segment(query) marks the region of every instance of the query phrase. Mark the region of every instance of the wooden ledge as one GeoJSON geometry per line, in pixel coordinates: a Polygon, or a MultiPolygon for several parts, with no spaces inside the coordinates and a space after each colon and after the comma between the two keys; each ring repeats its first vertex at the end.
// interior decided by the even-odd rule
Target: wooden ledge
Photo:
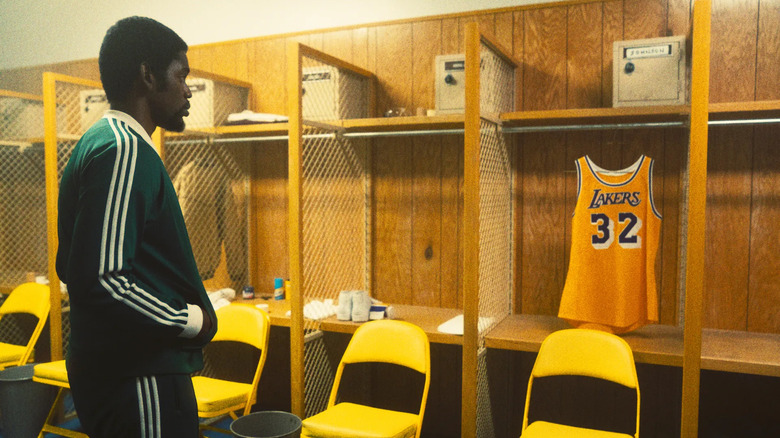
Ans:
{"type": "Polygon", "coordinates": [[[500,118],[504,123],[504,127],[541,126],[584,125],[630,123],[678,122],[687,120],[690,113],[690,107],[685,105],[677,106],[657,106],[573,109],[530,111],[524,111],[501,114],[500,118]]]}
{"type": "MultiPolygon", "coordinates": [[[[485,340],[486,347],[491,348],[531,352],[538,352],[542,342],[550,333],[571,327],[568,323],[554,316],[517,314],[508,316],[486,335],[485,340]]],[[[683,346],[683,333],[681,328],[661,325],[648,325],[628,334],[622,336],[630,345],[634,353],[635,360],[639,362],[659,365],[682,366],[683,346]]]]}
{"type": "Polygon", "coordinates": [[[731,102],[725,103],[711,103],[709,106],[709,116],[710,120],[742,120],[755,119],[780,118],[780,100],[772,101],[731,102]]]}
{"type": "Polygon", "coordinates": [[[355,119],[350,119],[342,121],[342,125],[346,130],[346,132],[384,132],[426,130],[463,129],[464,125],[464,115],[458,114],[459,115],[423,116],[393,117],[379,118],[355,119]]]}
{"type": "Polygon", "coordinates": [[[776,377],[780,377],[780,335],[774,334],[712,329],[704,329],[702,335],[702,358],[701,369],[752,374],[776,377]]]}
{"type": "Polygon", "coordinates": [[[290,303],[286,300],[274,300],[272,296],[264,297],[255,296],[257,298],[245,300],[239,295],[242,293],[238,290],[235,302],[255,305],[256,304],[269,304],[269,315],[272,326],[290,327],[290,316],[286,315],[290,308],[290,303]]]}
{"type": "Polygon", "coordinates": [[[289,129],[289,124],[286,122],[279,122],[275,123],[264,123],[222,126],[214,129],[214,133],[222,137],[227,137],[266,136],[288,135],[289,129]]]}
{"type": "MultiPolygon", "coordinates": [[[[780,377],[780,334],[772,334],[725,330],[704,329],[702,333],[702,346],[701,369],[780,377]]],[[[517,351],[538,352],[541,344],[545,337],[554,331],[571,328],[569,324],[553,315],[509,315],[485,336],[485,345],[489,348],[504,349],[517,351]]],[[[649,325],[621,336],[631,345],[636,362],[681,367],[683,358],[683,327],[660,325],[649,325]]]]}
{"type": "MultiPolygon", "coordinates": [[[[407,305],[392,305],[396,314],[394,319],[410,322],[422,328],[428,336],[430,342],[435,343],[457,345],[462,345],[462,336],[442,333],[437,330],[438,326],[452,318],[462,314],[462,310],[456,309],[430,307],[407,305]]],[[[349,321],[339,321],[333,316],[322,321],[321,328],[324,331],[344,333],[352,334],[361,324],[349,321]]]]}
{"type": "MultiPolygon", "coordinates": [[[[438,332],[437,328],[441,324],[463,313],[458,309],[441,308],[406,305],[392,305],[396,313],[395,319],[410,322],[422,328],[428,336],[430,342],[435,343],[458,345],[462,345],[462,336],[454,335],[438,332]]],[[[258,304],[269,304],[269,314],[272,326],[290,327],[290,317],[286,314],[290,309],[290,303],[286,300],[275,300],[271,297],[257,297],[253,299],[245,300],[237,296],[235,303],[258,304]]],[[[320,329],[324,331],[352,334],[362,323],[347,321],[340,321],[333,316],[321,321],[320,329]]]]}

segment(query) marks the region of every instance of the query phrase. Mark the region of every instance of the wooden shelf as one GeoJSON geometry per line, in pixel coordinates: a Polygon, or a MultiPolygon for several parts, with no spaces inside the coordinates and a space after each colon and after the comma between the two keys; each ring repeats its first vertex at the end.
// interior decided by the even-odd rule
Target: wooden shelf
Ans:
{"type": "Polygon", "coordinates": [[[505,127],[583,125],[635,123],[678,122],[687,120],[690,113],[690,106],[681,105],[679,106],[654,106],[632,107],[575,109],[512,112],[501,114],[500,118],[504,123],[505,127]]]}
{"type": "Polygon", "coordinates": [[[709,106],[709,114],[710,120],[742,120],[755,119],[780,118],[780,100],[772,101],[733,102],[725,103],[711,103],[709,106]]]}
{"type": "MultiPolygon", "coordinates": [[[[537,352],[546,336],[555,331],[572,327],[568,323],[554,316],[538,315],[516,315],[509,315],[487,334],[485,338],[485,347],[492,348],[531,352],[537,352]]],[[[683,333],[681,328],[661,325],[649,325],[622,336],[632,348],[636,362],[660,365],[682,366],[683,346],[683,333]]]]}
{"type": "MultiPolygon", "coordinates": [[[[704,329],[702,336],[702,369],[780,377],[780,335],[739,331],[704,329]]],[[[530,352],[538,352],[541,344],[545,337],[554,331],[572,327],[568,323],[554,316],[538,315],[509,315],[484,337],[486,347],[491,348],[530,352]]],[[[636,362],[681,367],[683,357],[683,331],[681,327],[661,325],[649,325],[622,336],[632,348],[636,362]]]]}
{"type": "MultiPolygon", "coordinates": [[[[644,123],[686,122],[690,114],[690,106],[685,105],[677,106],[657,106],[573,109],[515,112],[500,114],[505,127],[528,127],[644,123]]],[[[379,132],[391,132],[464,129],[464,116],[460,114],[428,117],[423,116],[353,119],[323,122],[324,124],[343,128],[348,133],[379,132]]],[[[741,120],[775,118],[780,118],[780,101],[759,101],[755,102],[738,102],[710,104],[710,120],[741,120]]],[[[200,134],[205,136],[214,135],[224,138],[249,137],[259,137],[287,135],[289,127],[288,122],[224,126],[189,130],[184,133],[165,132],[167,136],[175,137],[200,134]]]]}
{"type": "MultiPolygon", "coordinates": [[[[396,314],[394,319],[410,322],[422,328],[428,336],[430,342],[445,344],[462,345],[462,336],[442,333],[437,330],[438,326],[443,323],[452,318],[462,314],[462,310],[456,309],[428,307],[407,305],[393,305],[396,314]]],[[[362,324],[349,321],[339,321],[333,316],[322,321],[321,329],[325,331],[344,333],[351,334],[362,324]]]]}
{"type": "Polygon", "coordinates": [[[780,377],[780,335],[776,334],[758,333],[739,331],[708,329],[704,329],[702,335],[702,369],[780,377]]]}
{"type": "Polygon", "coordinates": [[[403,131],[426,130],[463,129],[464,125],[464,115],[460,114],[455,115],[427,116],[393,117],[381,118],[353,119],[341,121],[341,126],[345,128],[347,132],[390,132],[403,131]]]}
{"type": "MultiPolygon", "coordinates": [[[[437,328],[441,324],[454,317],[463,313],[458,309],[441,308],[405,305],[392,305],[396,313],[395,319],[410,322],[422,328],[429,337],[430,342],[436,343],[462,345],[462,336],[454,335],[438,332],[437,328]]],[[[277,300],[267,297],[257,297],[253,299],[245,300],[238,296],[234,302],[250,304],[268,304],[271,324],[275,326],[290,327],[290,316],[286,314],[290,309],[290,303],[286,300],[277,300]]],[[[333,316],[322,320],[320,329],[324,331],[352,334],[362,323],[347,321],[340,321],[333,316]]]]}
{"type": "Polygon", "coordinates": [[[214,128],[214,133],[222,137],[264,136],[287,135],[289,130],[289,124],[286,122],[280,122],[278,123],[265,123],[257,124],[235,125],[223,126],[214,128]]]}
{"type": "Polygon", "coordinates": [[[290,327],[290,316],[286,314],[290,309],[290,303],[286,300],[275,300],[271,297],[257,297],[253,299],[245,300],[241,297],[239,292],[234,302],[239,303],[243,303],[255,305],[256,304],[269,304],[269,316],[271,321],[271,325],[275,326],[290,327]]]}

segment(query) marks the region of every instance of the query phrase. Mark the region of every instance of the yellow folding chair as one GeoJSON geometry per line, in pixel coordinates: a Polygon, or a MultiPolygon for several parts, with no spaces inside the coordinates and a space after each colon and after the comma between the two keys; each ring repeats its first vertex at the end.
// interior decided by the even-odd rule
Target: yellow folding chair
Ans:
{"type": "Polygon", "coordinates": [[[558,437],[587,438],[616,438],[633,436],[627,434],[583,428],[543,421],[535,421],[529,425],[528,415],[534,378],[565,375],[587,376],[614,382],[636,391],[636,431],[634,437],[639,438],[640,393],[633,355],[629,345],[621,338],[615,335],[595,330],[585,329],[567,329],[552,333],[543,342],[531,373],[527,390],[521,438],[558,437]]]}
{"type": "Polygon", "coordinates": [[[53,403],[42,429],[37,438],[43,438],[45,432],[48,432],[67,437],[74,438],[89,438],[86,434],[54,425],[54,421],[58,413],[58,409],[63,399],[66,390],[70,389],[65,362],[64,360],[59,360],[35,365],[34,370],[33,381],[59,387],[57,395],[53,403]]]}
{"type": "MultiPolygon", "coordinates": [[[[231,341],[247,344],[261,351],[251,383],[245,383],[224,379],[196,375],[192,379],[198,406],[198,414],[200,418],[213,418],[228,414],[234,419],[238,418],[236,411],[243,410],[242,415],[248,415],[257,398],[257,389],[267,355],[270,326],[270,319],[267,313],[251,305],[234,303],[217,309],[218,329],[212,343],[231,341]]],[[[201,429],[208,429],[230,434],[227,430],[221,429],[205,424],[201,424],[201,429]]]]}
{"type": "Polygon", "coordinates": [[[31,314],[37,318],[37,323],[32,334],[27,340],[26,345],[19,345],[8,343],[0,343],[0,370],[10,366],[21,366],[33,359],[33,350],[48,318],[50,307],[50,291],[48,286],[36,283],[25,283],[13,289],[0,308],[0,318],[13,314],[31,314]]]}
{"type": "Polygon", "coordinates": [[[417,326],[407,322],[391,320],[379,320],[363,324],[355,332],[339,364],[326,410],[304,420],[302,427],[302,437],[320,437],[341,438],[358,437],[419,437],[420,435],[430,382],[430,362],[429,341],[424,331],[417,326]],[[410,368],[424,375],[425,379],[419,410],[416,414],[376,408],[358,404],[345,402],[335,403],[340,385],[345,365],[368,362],[390,363],[410,368]]]}

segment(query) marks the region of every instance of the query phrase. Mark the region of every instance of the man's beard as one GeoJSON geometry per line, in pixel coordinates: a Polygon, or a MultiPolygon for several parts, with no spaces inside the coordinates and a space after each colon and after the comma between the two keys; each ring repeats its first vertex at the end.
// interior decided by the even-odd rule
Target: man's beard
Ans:
{"type": "Polygon", "coordinates": [[[175,114],[167,120],[162,123],[160,127],[168,131],[177,132],[183,132],[185,128],[185,124],[184,119],[180,114],[175,114]]]}

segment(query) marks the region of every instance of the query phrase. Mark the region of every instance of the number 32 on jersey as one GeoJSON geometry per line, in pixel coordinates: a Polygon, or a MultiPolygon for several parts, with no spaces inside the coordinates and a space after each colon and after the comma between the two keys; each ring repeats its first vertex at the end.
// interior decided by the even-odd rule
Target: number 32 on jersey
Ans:
{"type": "MultiPolygon", "coordinates": [[[[619,232],[617,241],[619,246],[625,249],[638,249],[642,247],[642,241],[640,236],[638,235],[642,227],[642,220],[633,213],[629,212],[620,212],[617,216],[617,223],[619,232]]],[[[615,221],[604,213],[592,213],[590,217],[590,223],[596,227],[595,233],[591,235],[591,243],[594,248],[599,250],[608,248],[614,243],[615,237],[615,221]]]]}

